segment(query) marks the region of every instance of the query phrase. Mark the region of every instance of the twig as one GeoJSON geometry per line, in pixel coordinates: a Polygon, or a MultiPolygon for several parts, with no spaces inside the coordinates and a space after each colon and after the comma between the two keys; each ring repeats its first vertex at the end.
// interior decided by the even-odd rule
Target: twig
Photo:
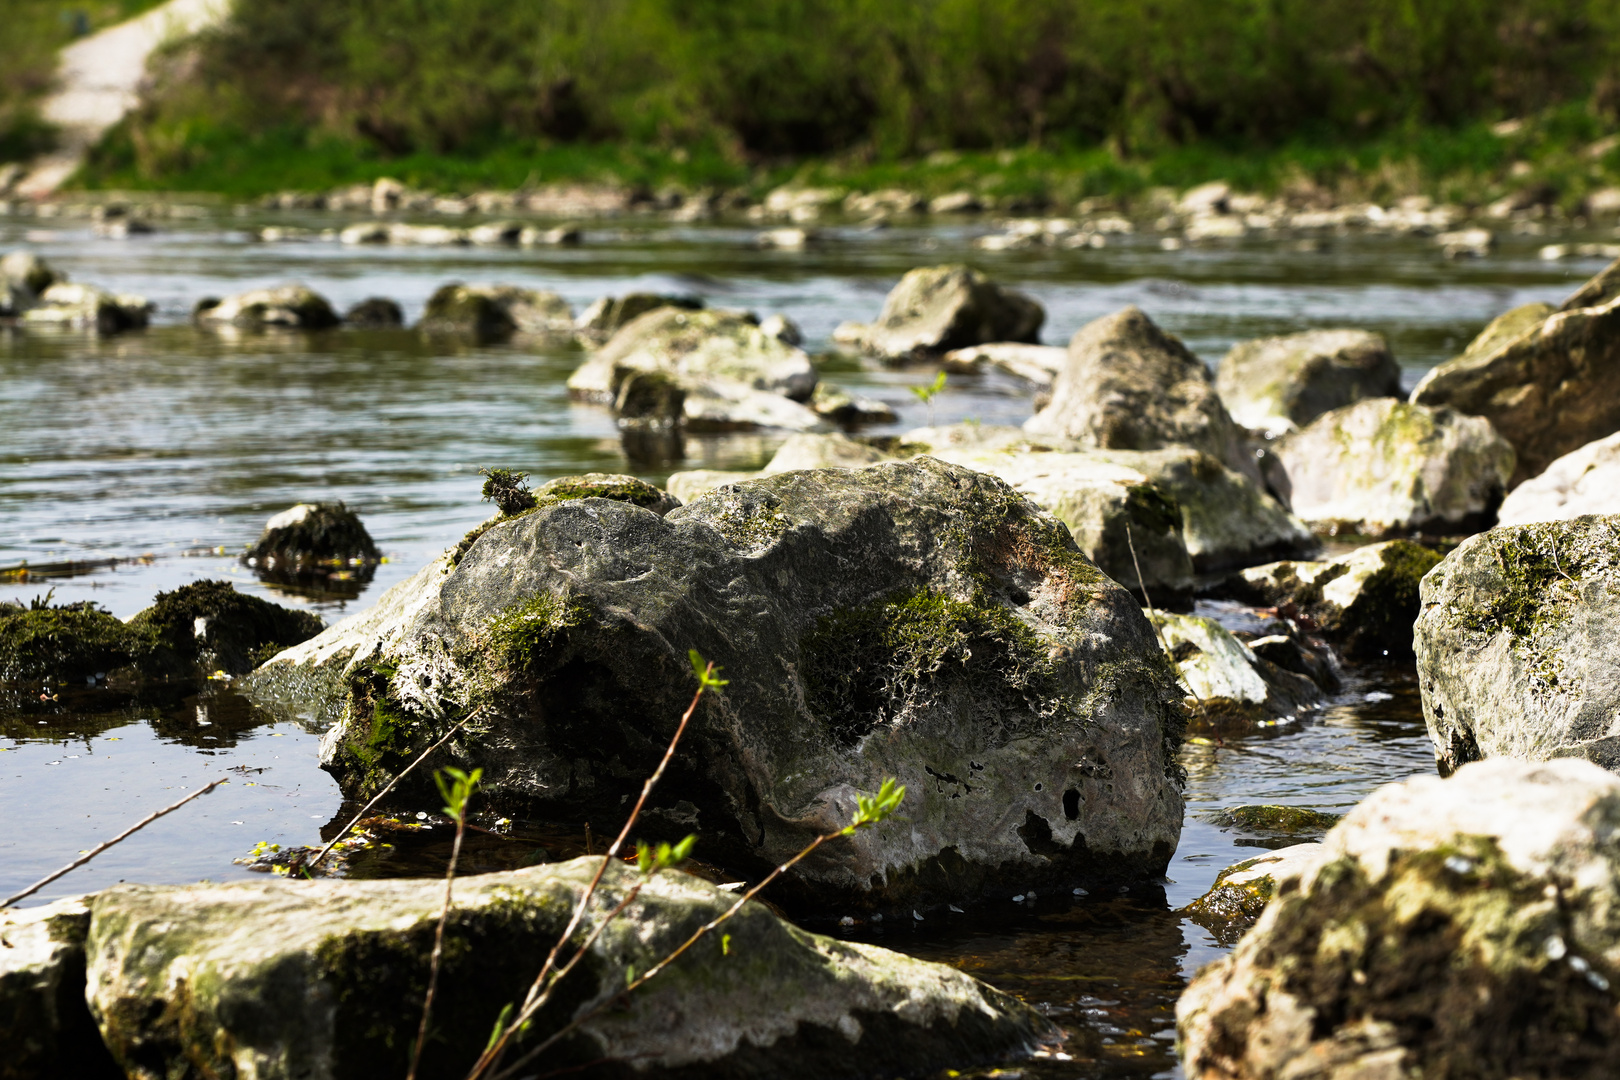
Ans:
{"type": "Polygon", "coordinates": [[[308,870],[317,865],[350,830],[412,770],[459,731],[464,725],[478,715],[477,711],[460,721],[409,765],[398,774],[347,823],[303,869],[308,870]]]}
{"type": "Polygon", "coordinates": [[[453,882],[465,829],[466,810],[464,805],[457,817],[457,827],[445,882],[445,891],[435,935],[434,944],[430,962],[430,974],[415,1046],[407,1075],[407,1080],[415,1080],[417,1071],[426,1041],[440,967],[444,934],[452,899],[453,882]]]}
{"type": "MultiPolygon", "coordinates": [[[[1154,608],[1148,595],[1138,559],[1129,522],[1126,522],[1126,527],[1128,546],[1131,553],[1140,591],[1142,592],[1150,623],[1153,627],[1167,656],[1173,656],[1162,627],[1153,618],[1154,608]]],[[[1182,680],[1183,684],[1192,696],[1202,704],[1202,698],[1187,680],[1182,680]]]]}
{"type": "Polygon", "coordinates": [[[101,843],[72,862],[11,897],[0,903],[0,908],[9,907],[77,868],[87,863],[101,853],[122,841],[163,816],[178,809],[187,803],[210,792],[219,785],[227,782],[229,778],[223,777],[213,781],[172,804],[154,812],[113,838],[101,843]]]}

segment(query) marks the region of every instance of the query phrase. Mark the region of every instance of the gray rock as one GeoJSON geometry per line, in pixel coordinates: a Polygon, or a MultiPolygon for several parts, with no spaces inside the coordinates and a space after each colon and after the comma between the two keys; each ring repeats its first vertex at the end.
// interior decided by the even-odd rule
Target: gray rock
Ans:
{"type": "Polygon", "coordinates": [[[1422,611],[1415,626],[1415,644],[1425,719],[1441,765],[1452,768],[1483,757],[1505,756],[1539,760],[1568,756],[1584,756],[1607,768],[1620,769],[1620,554],[1620,518],[1592,516],[1566,521],[1501,527],[1467,539],[1422,580],[1422,611]]]}
{"type": "Polygon", "coordinates": [[[1620,1035],[1612,988],[1620,978],[1620,907],[1614,894],[1620,870],[1611,836],[1620,824],[1620,780],[1585,762],[1528,763],[1496,761],[1468,766],[1448,781],[1424,776],[1381,788],[1353,810],[1297,872],[1280,881],[1258,922],[1230,953],[1198,972],[1176,1007],[1182,1062],[1189,1080],[1275,1080],[1282,1077],[1391,1078],[1418,1076],[1504,1076],[1599,1077],[1611,1070],[1611,1049],[1620,1035]]]}
{"type": "MultiPolygon", "coordinates": [[[[260,670],[283,682],[308,666],[346,665],[346,717],[323,741],[323,762],[351,795],[373,790],[467,709],[483,709],[453,754],[485,769],[492,796],[557,820],[615,821],[652,766],[691,695],[688,647],[725,666],[732,685],[701,709],[650,821],[704,835],[705,858],[745,877],[784,858],[849,809],[851,794],[895,774],[912,790],[906,834],[871,835],[797,868],[777,899],[790,905],[837,901],[847,910],[935,904],[1091,877],[1160,873],[1179,835],[1178,720],[1170,678],[1140,606],[1083,557],[1062,525],[991,477],[922,458],[859,469],[790,472],[725,488],[661,517],[636,507],[594,498],[558,503],[489,529],[447,575],[417,578],[423,597],[388,597],[392,610],[416,609],[407,628],[388,642],[356,642],[343,624],[260,670]]],[[[331,712],[331,703],[314,700],[300,711],[331,712]]]]}
{"type": "Polygon", "coordinates": [[[859,442],[841,434],[803,434],[790,437],[777,451],[762,472],[767,475],[806,469],[829,468],[856,468],[889,460],[893,457],[868,444],[859,442]]]}
{"type": "Polygon", "coordinates": [[[23,251],[13,251],[0,258],[0,280],[13,284],[35,296],[41,294],[53,284],[66,282],[67,276],[51,267],[45,260],[31,252],[23,251]]]}
{"type": "Polygon", "coordinates": [[[818,383],[809,403],[811,408],[817,415],[846,427],[854,427],[866,424],[895,423],[899,418],[897,412],[888,404],[879,400],[861,395],[854,394],[826,383],[818,383]]]}
{"type": "Polygon", "coordinates": [[[78,329],[91,329],[103,334],[110,334],[147,327],[153,305],[143,297],[127,294],[112,294],[92,286],[63,282],[50,285],[39,296],[34,305],[21,312],[24,323],[31,326],[50,326],[78,329]]]}
{"type": "Polygon", "coordinates": [[[1261,657],[1212,618],[1154,610],[1149,614],[1190,696],[1185,701],[1195,725],[1206,730],[1227,731],[1262,728],[1299,719],[1323,703],[1323,691],[1308,677],[1281,667],[1261,657]]]}
{"type": "Polygon", "coordinates": [[[965,265],[948,265],[910,270],[890,292],[877,320],[871,324],[842,324],[835,333],[835,340],[887,359],[904,360],[992,342],[1036,342],[1046,314],[1040,304],[1023,293],[996,285],[978,271],[965,265]]]}
{"type": "Polygon", "coordinates": [[[1186,906],[1182,911],[1190,920],[1210,931],[1222,944],[1233,945],[1258,919],[1283,882],[1297,880],[1320,856],[1324,846],[1319,843],[1299,843],[1239,862],[1221,871],[1210,890],[1186,906]]]}
{"type": "Polygon", "coordinates": [[[952,350],[944,355],[943,362],[947,370],[973,374],[987,367],[993,367],[1007,372],[1041,389],[1049,388],[1066,365],[1068,354],[1066,348],[1017,343],[993,343],[952,350]]]}
{"type": "Polygon", "coordinates": [[[1286,473],[1292,510],[1320,533],[1351,532],[1375,537],[1393,534],[1469,532],[1492,522],[1514,468],[1514,450],[1483,417],[1469,416],[1449,408],[1408,404],[1392,398],[1369,399],[1322,415],[1305,428],[1278,440],[1270,446],[1286,473]]]}
{"type": "Polygon", "coordinates": [[[404,323],[403,311],[395,301],[385,298],[373,297],[360,302],[350,307],[344,315],[343,320],[348,326],[364,329],[392,329],[402,327],[404,323]]]}
{"type": "Polygon", "coordinates": [[[1539,474],[1554,460],[1620,428],[1620,275],[1612,265],[1549,315],[1537,306],[1513,310],[1492,323],[1460,356],[1434,367],[1415,388],[1410,399],[1417,404],[1451,407],[1465,413],[1486,417],[1518,453],[1512,484],[1539,474]]]}
{"type": "Polygon", "coordinates": [[[0,1044],[5,1047],[4,1075],[10,1080],[61,1078],[108,1080],[124,1076],[106,1050],[85,1002],[85,942],[91,915],[83,900],[75,898],[25,910],[0,909],[0,1010],[0,1044]]]}
{"type": "Polygon", "coordinates": [[[232,326],[242,328],[274,327],[315,330],[336,326],[341,320],[326,299],[303,285],[288,285],[280,287],[254,290],[205,305],[200,304],[194,313],[195,320],[202,326],[232,326]]]}
{"type": "Polygon", "coordinates": [[[1366,398],[1399,396],[1401,371],[1382,335],[1358,330],[1318,330],[1240,343],[1232,348],[1219,364],[1215,389],[1234,420],[1248,428],[1274,437],[1304,426],[1322,414],[1366,398]]]}
{"type": "Polygon", "coordinates": [[[1365,546],[1326,561],[1284,561],[1246,569],[1228,582],[1223,591],[1246,602],[1287,608],[1351,656],[1369,658],[1389,656],[1403,658],[1412,655],[1413,625],[1420,611],[1419,582],[1441,560],[1437,552],[1403,539],[1365,546]]]}
{"type": "Polygon", "coordinates": [[[1197,449],[1257,482],[1261,479],[1244,432],[1232,420],[1215,391],[1209,369],[1176,338],[1163,332],[1139,309],[1133,306],[1084,326],[1070,341],[1067,363],[1054,384],[1050,403],[1023,426],[1030,434],[1070,438],[1089,448],[1145,451],[1181,446],[1197,449]]]}
{"type": "MultiPolygon", "coordinates": [[[[120,886],[97,895],[89,939],[88,998],[111,1052],[135,1080],[187,1075],[283,1078],[403,1075],[416,1034],[443,885],[433,880],[288,882],[274,880],[172,887],[120,886]]],[[[1057,1033],[1036,1011],[958,971],[868,945],[842,942],[801,931],[754,902],[697,945],[645,986],[615,1002],[634,972],[645,972],[736,898],[696,878],[673,871],[653,878],[621,918],[609,924],[527,1035],[529,1046],[604,1005],[537,1063],[541,1072],[601,1061],[634,1062],[634,1072],[660,1076],[815,1077],[963,1066],[1024,1054],[1057,1033]]],[[[458,879],[421,1076],[459,1076],[478,1057],[503,1006],[519,1001],[600,860],[583,858],[560,864],[458,879]]],[[[614,862],[580,931],[583,938],[640,877],[632,868],[614,862]]]]}
{"type": "Polygon", "coordinates": [[[646,293],[631,293],[621,297],[603,297],[594,302],[575,319],[575,329],[581,338],[590,343],[598,345],[607,341],[622,327],[647,312],[665,307],[687,310],[701,310],[705,305],[702,299],[695,296],[646,293]]]}
{"type": "Polygon", "coordinates": [[[487,340],[496,340],[520,333],[547,335],[572,335],[574,325],[573,313],[566,301],[555,293],[503,285],[469,285],[451,283],[441,287],[429,298],[417,328],[424,332],[468,335],[487,340]]]}
{"type": "Polygon", "coordinates": [[[1557,459],[1541,474],[1524,482],[1510,492],[1498,510],[1498,522],[1504,525],[1568,519],[1591,514],[1620,515],[1620,432],[1588,444],[1557,459]]]}

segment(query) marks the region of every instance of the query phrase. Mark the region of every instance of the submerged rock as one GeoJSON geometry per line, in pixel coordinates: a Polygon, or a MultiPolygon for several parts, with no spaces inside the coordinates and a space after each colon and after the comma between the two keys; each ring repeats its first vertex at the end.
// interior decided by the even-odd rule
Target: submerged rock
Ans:
{"type": "Polygon", "coordinates": [[[1280,882],[1295,880],[1320,857],[1323,847],[1321,843],[1302,843],[1274,850],[1231,866],[1221,871],[1210,890],[1187,905],[1183,912],[1191,921],[1207,929],[1223,944],[1233,945],[1255,922],[1278,891],[1280,882]]]}
{"type": "Polygon", "coordinates": [[[1468,532],[1492,523],[1514,469],[1514,452],[1485,419],[1448,409],[1408,404],[1392,398],[1370,399],[1323,415],[1302,430],[1279,439],[1271,448],[1286,472],[1292,510],[1321,533],[1346,531],[1373,536],[1415,532],[1446,533],[1468,532]]]}
{"type": "Polygon", "coordinates": [[[403,311],[395,301],[386,298],[372,297],[353,305],[343,316],[343,321],[349,326],[364,329],[393,329],[402,327],[404,323],[403,311]]]}
{"type": "Polygon", "coordinates": [[[294,285],[254,290],[221,300],[202,301],[193,312],[195,321],[204,326],[233,326],[241,328],[275,327],[314,330],[325,329],[338,325],[341,320],[326,299],[306,286],[294,285]]]}
{"type": "Polygon", "coordinates": [[[1591,514],[1611,515],[1620,514],[1620,431],[1613,435],[1590,443],[1557,459],[1543,473],[1524,482],[1510,492],[1498,510],[1498,522],[1506,526],[1542,521],[1565,520],[1591,514]]]}
{"type": "Polygon", "coordinates": [[[665,307],[677,308],[692,311],[705,307],[703,299],[695,296],[646,293],[631,293],[621,297],[603,297],[591,304],[575,319],[575,329],[580,337],[593,344],[603,344],[621,328],[647,312],[665,307]]]}
{"type": "Polygon", "coordinates": [[[1569,521],[1501,527],[1466,540],[1422,580],[1422,611],[1415,626],[1415,645],[1425,720],[1442,767],[1453,768],[1476,759],[1501,756],[1541,760],[1557,757],[1585,757],[1605,767],[1620,770],[1620,572],[1620,518],[1592,516],[1569,521]]]}
{"type": "Polygon", "coordinates": [[[1234,346],[1220,362],[1215,385],[1221,399],[1236,423],[1273,437],[1308,425],[1320,415],[1367,398],[1399,396],[1401,371],[1382,335],[1359,330],[1312,330],[1314,331],[1244,342],[1234,346]]]}
{"type": "Polygon", "coordinates": [[[40,294],[36,303],[22,312],[25,324],[81,329],[92,329],[105,335],[147,327],[153,305],[143,297],[127,294],[113,294],[92,286],[64,282],[50,285],[40,294]]]}
{"type": "MultiPolygon", "coordinates": [[[[777,863],[850,810],[853,789],[872,790],[891,774],[910,786],[907,830],[862,837],[797,866],[776,899],[797,906],[837,901],[846,910],[924,906],[1085,879],[1160,874],[1180,832],[1179,697],[1139,604],[1085,560],[1062,525],[993,478],[928,459],[856,469],[791,472],[727,487],[660,517],[643,509],[595,498],[557,503],[487,530],[447,575],[418,575],[419,597],[387,597],[393,610],[416,609],[403,631],[376,629],[358,641],[343,624],[254,674],[286,684],[311,667],[347,669],[346,717],[323,742],[323,762],[351,795],[374,790],[468,709],[482,712],[452,744],[454,758],[483,767],[491,797],[555,820],[615,821],[655,762],[692,694],[688,647],[723,665],[732,684],[701,707],[649,821],[704,836],[705,858],[744,877],[777,863]]],[[[331,712],[330,703],[306,700],[301,711],[331,712]]]]}
{"type": "MultiPolygon", "coordinates": [[[[622,918],[609,923],[517,1049],[536,1045],[574,1017],[589,1017],[538,1063],[543,1072],[609,1061],[635,1073],[729,1077],[816,1077],[946,1069],[1026,1054],[1057,1031],[1033,1009],[959,971],[864,944],[842,942],[799,930],[756,903],[748,906],[659,975],[631,994],[622,990],[736,898],[685,873],[671,872],[652,878],[622,918]]],[[[418,1026],[443,886],[435,880],[288,883],[279,881],[171,887],[120,886],[97,895],[89,939],[89,1000],[113,1055],[135,1075],[378,1076],[403,1074],[418,1026]]],[[[478,1057],[502,1008],[520,1000],[600,860],[586,857],[562,864],[458,879],[421,1076],[459,1076],[478,1057]]],[[[580,932],[590,933],[639,878],[632,868],[612,863],[580,932]]]]}
{"type": "Polygon", "coordinates": [[[1088,448],[1145,451],[1184,446],[1198,450],[1256,481],[1261,480],[1244,432],[1232,420],[1215,391],[1209,369],[1176,338],[1163,332],[1139,309],[1132,306],[1084,326],[1070,341],[1067,364],[1055,380],[1050,403],[1023,426],[1029,434],[1071,438],[1088,448]]]}
{"type": "Polygon", "coordinates": [[[1176,1007],[1183,1065],[1190,1080],[1272,1080],[1279,1077],[1525,1076],[1596,1077],[1608,1074],[1620,1026],[1612,989],[1620,974],[1620,907],[1614,894],[1620,871],[1611,837],[1620,820],[1620,780],[1582,761],[1535,764],[1502,761],[1470,765],[1448,781],[1424,776],[1381,788],[1353,810],[1299,872],[1276,882],[1276,893],[1235,951],[1198,972],[1176,1007]]]}
{"type": "Polygon", "coordinates": [[[85,1001],[85,943],[91,915],[83,899],[75,898],[25,910],[0,909],[0,1032],[0,1046],[5,1046],[4,1076],[18,1080],[57,1078],[77,1080],[118,1080],[126,1075],[107,1052],[85,1001]]]}
{"type": "Polygon", "coordinates": [[[1420,611],[1419,582],[1442,559],[1438,553],[1404,539],[1370,545],[1326,561],[1284,561],[1246,569],[1228,581],[1221,591],[1247,602],[1283,608],[1294,616],[1303,616],[1313,629],[1332,641],[1350,656],[1365,658],[1388,656],[1399,658],[1412,656],[1413,625],[1420,611]]]}
{"type": "Polygon", "coordinates": [[[1241,730],[1295,720],[1324,702],[1323,690],[1307,676],[1282,667],[1263,657],[1212,618],[1154,610],[1149,614],[1190,696],[1186,702],[1195,725],[1215,730],[1241,730]]]}
{"type": "Polygon", "coordinates": [[[1028,295],[995,284],[977,270],[964,265],[947,265],[910,270],[888,295],[876,322],[869,324],[846,323],[837,328],[834,340],[890,360],[918,358],[991,342],[1036,342],[1046,315],[1041,305],[1028,295]]]}
{"type": "Polygon", "coordinates": [[[1461,412],[1487,418],[1518,454],[1512,484],[1537,475],[1557,458],[1620,429],[1620,269],[1612,264],[1552,313],[1534,305],[1510,311],[1489,325],[1462,355],[1432,368],[1414,390],[1410,399],[1416,404],[1453,407],[1461,412]]]}
{"type": "Polygon", "coordinates": [[[468,335],[484,340],[499,340],[517,333],[548,335],[572,334],[574,321],[572,309],[561,296],[551,292],[504,285],[450,283],[440,287],[428,300],[417,329],[425,333],[468,335]]]}

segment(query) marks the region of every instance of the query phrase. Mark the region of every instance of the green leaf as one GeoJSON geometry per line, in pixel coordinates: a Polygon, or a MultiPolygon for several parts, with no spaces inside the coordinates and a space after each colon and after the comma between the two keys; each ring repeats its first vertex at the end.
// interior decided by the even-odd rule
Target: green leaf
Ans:
{"type": "Polygon", "coordinates": [[[895,813],[905,797],[906,786],[898,784],[897,778],[889,777],[883,781],[878,792],[872,795],[857,793],[857,813],[849,826],[842,830],[844,835],[851,835],[857,830],[878,824],[895,813]]]}
{"type": "Polygon", "coordinates": [[[727,933],[722,935],[722,952],[724,956],[729,956],[730,945],[731,941],[731,935],[727,933]]]}
{"type": "Polygon", "coordinates": [[[698,679],[702,688],[707,689],[716,689],[729,684],[729,680],[719,679],[720,666],[707,661],[703,657],[696,649],[689,649],[689,657],[694,673],[698,679]]]}
{"type": "Polygon", "coordinates": [[[673,845],[662,841],[655,846],[644,841],[637,841],[637,859],[639,872],[645,876],[650,876],[662,870],[677,867],[689,857],[697,839],[696,834],[692,834],[673,845]]]}
{"type": "Polygon", "coordinates": [[[470,774],[454,766],[435,771],[434,777],[436,785],[445,801],[444,813],[456,821],[461,821],[472,796],[481,783],[482,768],[474,769],[470,774]]]}
{"type": "Polygon", "coordinates": [[[509,1002],[501,1010],[485,1048],[486,1052],[494,1047],[504,1033],[514,1010],[514,1004],[509,1002]]]}

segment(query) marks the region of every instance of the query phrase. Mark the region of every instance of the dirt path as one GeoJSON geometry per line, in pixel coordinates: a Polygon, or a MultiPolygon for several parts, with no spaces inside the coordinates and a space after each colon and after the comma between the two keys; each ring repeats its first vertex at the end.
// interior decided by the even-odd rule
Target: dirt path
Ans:
{"type": "Polygon", "coordinates": [[[76,42],[62,51],[56,91],[44,101],[42,116],[60,129],[59,149],[34,161],[17,191],[36,200],[50,195],[79,168],[90,148],[137,103],[149,55],[162,43],[174,38],[194,34],[225,19],[231,0],[171,0],[147,13],[76,42]]]}

